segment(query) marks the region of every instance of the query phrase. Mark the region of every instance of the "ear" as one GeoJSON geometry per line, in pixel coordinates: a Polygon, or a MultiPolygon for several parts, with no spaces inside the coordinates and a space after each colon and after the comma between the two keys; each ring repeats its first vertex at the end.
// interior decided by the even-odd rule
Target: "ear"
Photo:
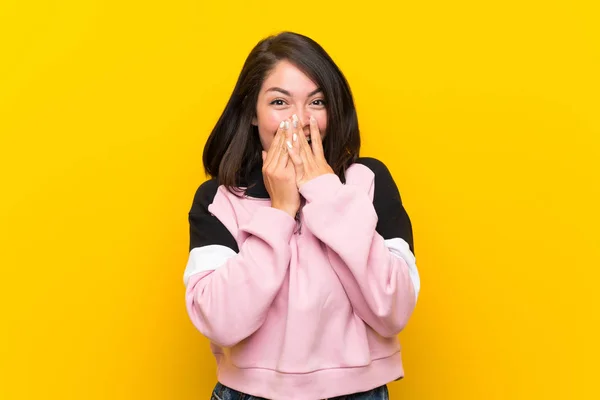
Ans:
{"type": "Polygon", "coordinates": [[[258,124],[256,116],[254,116],[252,120],[252,125],[254,126],[258,126],[258,124]]]}

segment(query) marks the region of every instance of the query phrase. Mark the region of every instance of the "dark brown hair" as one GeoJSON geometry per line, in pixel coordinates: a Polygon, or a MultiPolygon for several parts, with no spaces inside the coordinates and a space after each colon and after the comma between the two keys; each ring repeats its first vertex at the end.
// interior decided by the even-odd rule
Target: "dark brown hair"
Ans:
{"type": "Polygon", "coordinates": [[[351,91],[347,81],[338,67],[322,47],[313,40],[303,35],[291,32],[283,32],[277,35],[270,36],[260,41],[251,51],[245,62],[229,101],[207,140],[203,155],[203,163],[207,174],[218,179],[219,183],[234,191],[243,182],[248,182],[250,172],[262,164],[261,154],[262,148],[257,127],[251,124],[256,114],[256,106],[259,92],[266,77],[279,61],[286,60],[294,65],[310,78],[323,92],[327,114],[327,131],[323,141],[324,153],[328,163],[344,183],[346,168],[358,158],[360,147],[360,136],[356,111],[351,91]]]}

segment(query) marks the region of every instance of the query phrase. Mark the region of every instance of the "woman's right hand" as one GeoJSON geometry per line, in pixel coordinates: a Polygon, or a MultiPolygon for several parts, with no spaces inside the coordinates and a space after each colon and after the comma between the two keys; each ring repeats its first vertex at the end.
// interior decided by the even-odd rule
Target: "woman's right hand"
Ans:
{"type": "Polygon", "coordinates": [[[282,121],[268,152],[262,151],[263,165],[262,172],[265,185],[271,199],[271,206],[287,213],[294,218],[300,206],[300,195],[296,183],[294,165],[289,157],[288,150],[291,144],[291,139],[290,120],[282,121]]]}

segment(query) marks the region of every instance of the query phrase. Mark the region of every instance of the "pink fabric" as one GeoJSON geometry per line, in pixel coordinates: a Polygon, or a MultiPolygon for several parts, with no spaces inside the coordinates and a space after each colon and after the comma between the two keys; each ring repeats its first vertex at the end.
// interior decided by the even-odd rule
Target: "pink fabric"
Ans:
{"type": "Polygon", "coordinates": [[[270,200],[239,198],[220,188],[209,210],[224,223],[238,242],[240,251],[217,270],[192,275],[186,293],[187,309],[193,323],[210,341],[219,366],[218,377],[221,383],[243,392],[272,399],[317,399],[368,390],[404,376],[397,335],[405,326],[415,306],[415,294],[406,262],[390,253],[376,230],[377,216],[373,207],[373,172],[359,164],[349,168],[345,185],[333,174],[321,176],[305,184],[300,191],[307,201],[301,213],[302,234],[295,234],[296,221],[282,211],[270,208],[270,200]]]}

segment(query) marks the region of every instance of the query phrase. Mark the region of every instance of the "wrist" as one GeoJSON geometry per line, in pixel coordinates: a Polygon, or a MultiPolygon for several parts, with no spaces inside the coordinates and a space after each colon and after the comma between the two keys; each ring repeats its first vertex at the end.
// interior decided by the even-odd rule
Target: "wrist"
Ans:
{"type": "Polygon", "coordinates": [[[298,210],[297,207],[282,205],[278,203],[272,203],[271,207],[277,209],[286,213],[292,217],[294,219],[296,215],[298,210]]]}

